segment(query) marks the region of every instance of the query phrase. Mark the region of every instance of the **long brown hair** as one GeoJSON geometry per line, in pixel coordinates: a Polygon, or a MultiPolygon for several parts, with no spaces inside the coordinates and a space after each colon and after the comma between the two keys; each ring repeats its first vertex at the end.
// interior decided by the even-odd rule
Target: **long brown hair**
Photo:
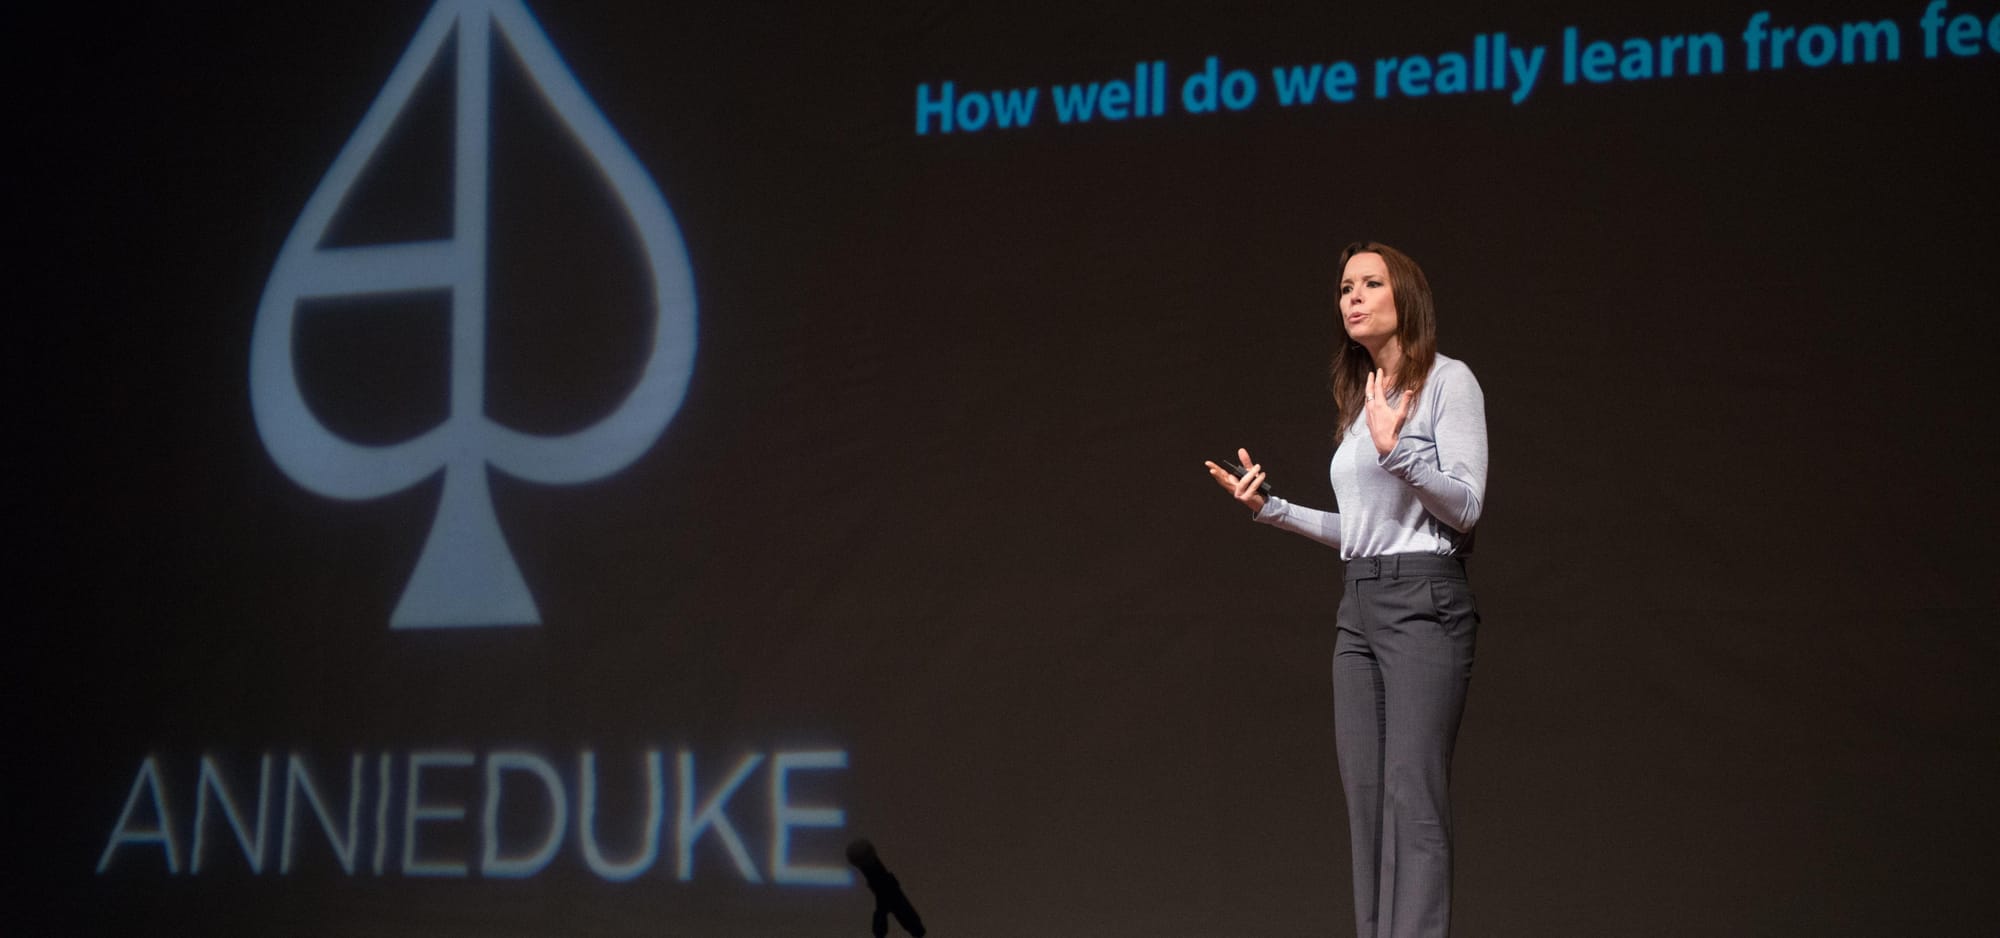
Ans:
{"type": "MultiPolygon", "coordinates": [[[[1394,381],[1405,395],[1419,395],[1436,358],[1436,320],[1431,289],[1422,270],[1413,259],[1393,248],[1370,240],[1350,243],[1341,253],[1336,269],[1343,274],[1348,263],[1358,253],[1376,253],[1383,258],[1398,319],[1397,334],[1402,356],[1394,381]]],[[[1337,436],[1345,434],[1362,410],[1367,377],[1376,367],[1367,349],[1347,336],[1342,326],[1331,360],[1330,380],[1337,407],[1337,436]]]]}

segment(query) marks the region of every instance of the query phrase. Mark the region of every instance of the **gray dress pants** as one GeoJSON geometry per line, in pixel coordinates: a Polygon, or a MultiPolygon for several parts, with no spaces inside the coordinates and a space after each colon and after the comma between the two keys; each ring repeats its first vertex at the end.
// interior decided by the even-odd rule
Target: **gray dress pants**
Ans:
{"type": "Polygon", "coordinates": [[[1359,938],[1444,938],[1449,930],[1452,863],[1449,768],[1472,668],[1478,615],[1461,558],[1423,554],[1394,554],[1349,561],[1345,573],[1345,591],[1339,606],[1333,664],[1337,756],[1346,798],[1352,843],[1353,882],[1359,938]]]}

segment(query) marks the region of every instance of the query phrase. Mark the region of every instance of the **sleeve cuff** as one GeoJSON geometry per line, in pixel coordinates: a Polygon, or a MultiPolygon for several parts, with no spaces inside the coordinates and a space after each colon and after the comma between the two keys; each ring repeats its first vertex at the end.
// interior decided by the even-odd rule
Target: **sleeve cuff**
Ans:
{"type": "Polygon", "coordinates": [[[1257,522],[1267,524],[1274,524],[1285,516],[1288,505],[1281,499],[1275,496],[1267,496],[1263,507],[1251,519],[1257,522]]]}
{"type": "Polygon", "coordinates": [[[1391,451],[1378,457],[1378,466],[1406,481],[1415,482],[1412,474],[1420,460],[1420,450],[1425,448],[1414,444],[1411,437],[1399,437],[1391,451]]]}

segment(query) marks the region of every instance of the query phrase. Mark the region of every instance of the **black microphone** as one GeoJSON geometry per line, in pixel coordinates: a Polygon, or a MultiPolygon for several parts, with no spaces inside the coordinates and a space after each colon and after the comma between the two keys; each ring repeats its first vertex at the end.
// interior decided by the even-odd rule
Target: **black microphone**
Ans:
{"type": "Polygon", "coordinates": [[[916,910],[904,892],[896,878],[879,859],[871,842],[865,839],[857,839],[846,847],[848,861],[860,871],[877,902],[871,920],[871,930],[875,938],[885,938],[888,932],[888,920],[891,915],[914,938],[924,938],[926,931],[916,910]]]}

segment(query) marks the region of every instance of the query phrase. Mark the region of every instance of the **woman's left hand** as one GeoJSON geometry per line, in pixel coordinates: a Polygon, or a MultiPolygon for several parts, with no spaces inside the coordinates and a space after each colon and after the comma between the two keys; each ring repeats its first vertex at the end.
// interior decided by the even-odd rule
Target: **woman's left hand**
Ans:
{"type": "Polygon", "coordinates": [[[1388,381],[1385,371],[1378,369],[1368,375],[1365,391],[1364,412],[1371,437],[1379,456],[1385,456],[1394,448],[1405,420],[1414,395],[1405,393],[1396,407],[1390,408],[1385,400],[1388,381]]]}

